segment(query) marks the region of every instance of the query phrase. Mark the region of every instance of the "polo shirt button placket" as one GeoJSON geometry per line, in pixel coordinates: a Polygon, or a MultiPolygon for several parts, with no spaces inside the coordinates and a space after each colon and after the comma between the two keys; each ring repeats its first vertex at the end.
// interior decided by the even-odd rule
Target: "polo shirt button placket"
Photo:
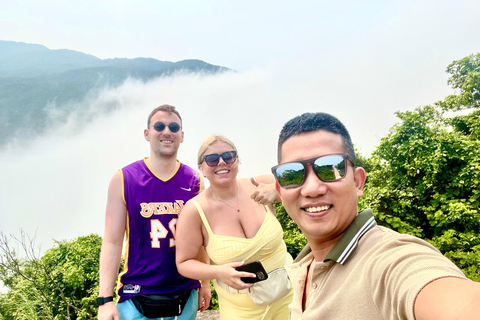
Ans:
{"type": "Polygon", "coordinates": [[[312,288],[315,289],[318,287],[316,283],[313,283],[312,288]]]}

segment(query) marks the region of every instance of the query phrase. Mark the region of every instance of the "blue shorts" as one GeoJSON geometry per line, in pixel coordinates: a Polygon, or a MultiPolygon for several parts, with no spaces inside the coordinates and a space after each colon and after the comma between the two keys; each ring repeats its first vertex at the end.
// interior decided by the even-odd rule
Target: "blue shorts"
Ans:
{"type": "MultiPolygon", "coordinates": [[[[156,318],[154,320],[191,320],[196,319],[197,312],[198,308],[198,293],[196,289],[193,289],[181,315],[176,317],[156,318]]],[[[152,320],[142,315],[137,309],[130,299],[116,305],[119,313],[120,320],[152,320]]]]}

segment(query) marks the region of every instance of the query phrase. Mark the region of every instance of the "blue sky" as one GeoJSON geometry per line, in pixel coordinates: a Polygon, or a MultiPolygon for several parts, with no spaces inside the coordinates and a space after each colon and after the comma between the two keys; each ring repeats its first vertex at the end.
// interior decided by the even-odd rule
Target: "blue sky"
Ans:
{"type": "Polygon", "coordinates": [[[113,102],[122,107],[112,115],[98,118],[87,126],[78,128],[73,115],[69,122],[51,129],[45,136],[30,139],[28,144],[12,145],[0,152],[0,232],[17,233],[20,227],[30,234],[35,232],[44,249],[50,247],[52,239],[67,239],[93,232],[102,234],[107,185],[115,170],[148,154],[148,145],[142,137],[144,122],[150,110],[162,103],[175,104],[183,114],[185,129],[185,141],[180,150],[179,159],[195,167],[195,155],[202,138],[210,133],[223,133],[236,142],[243,161],[240,174],[244,177],[267,172],[276,160],[276,138],[283,123],[302,112],[321,111],[332,113],[345,122],[355,144],[364,155],[368,156],[396,121],[395,112],[408,110],[440,100],[453,91],[448,87],[445,69],[451,62],[480,51],[480,2],[472,1],[162,1],[52,1],[40,0],[2,1],[0,13],[0,39],[41,44],[51,49],[72,49],[102,58],[127,57],[148,57],[169,61],[197,59],[234,69],[239,72],[215,77],[180,75],[168,80],[160,80],[145,84],[132,81],[83,102],[85,108],[100,109],[113,102]]]}

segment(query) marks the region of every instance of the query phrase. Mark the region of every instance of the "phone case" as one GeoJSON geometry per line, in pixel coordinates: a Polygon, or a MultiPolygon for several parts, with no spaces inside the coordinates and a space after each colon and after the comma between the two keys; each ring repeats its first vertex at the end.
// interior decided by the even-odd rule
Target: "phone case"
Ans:
{"type": "Polygon", "coordinates": [[[252,278],[242,277],[241,280],[246,283],[254,283],[268,279],[268,275],[263,266],[259,261],[255,261],[250,263],[249,263],[236,268],[237,272],[238,271],[250,272],[256,274],[256,278],[252,278]]]}

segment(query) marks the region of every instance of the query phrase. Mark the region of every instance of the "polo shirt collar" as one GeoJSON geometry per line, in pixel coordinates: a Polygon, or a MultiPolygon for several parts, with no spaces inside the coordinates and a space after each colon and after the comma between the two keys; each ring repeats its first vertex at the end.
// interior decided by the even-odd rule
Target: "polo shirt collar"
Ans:
{"type": "Polygon", "coordinates": [[[376,222],[371,209],[366,209],[359,212],[359,213],[347,229],[343,235],[333,248],[327,255],[324,262],[331,260],[343,265],[347,261],[349,257],[355,250],[358,244],[358,242],[365,233],[376,225],[376,222]]]}

